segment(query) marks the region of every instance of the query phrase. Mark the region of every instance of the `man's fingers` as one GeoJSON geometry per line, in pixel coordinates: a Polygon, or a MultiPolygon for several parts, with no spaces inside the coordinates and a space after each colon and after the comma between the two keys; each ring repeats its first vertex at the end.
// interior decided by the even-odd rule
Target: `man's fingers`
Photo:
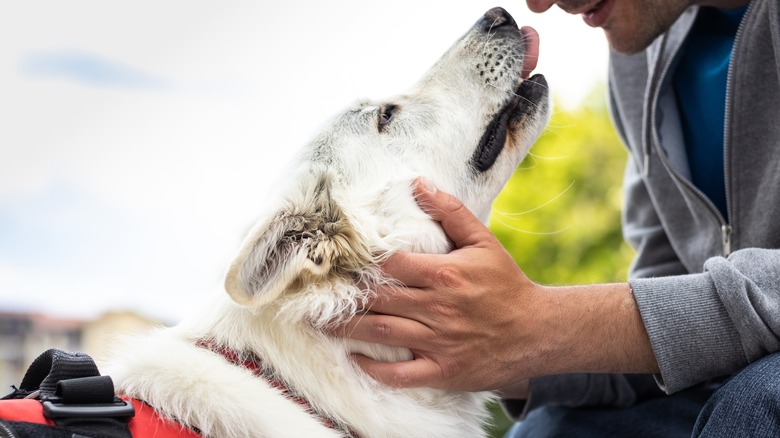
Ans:
{"type": "Polygon", "coordinates": [[[365,301],[365,306],[362,310],[380,314],[393,315],[402,315],[415,318],[425,311],[422,304],[427,303],[430,298],[424,291],[416,287],[408,287],[401,285],[384,284],[380,285],[373,285],[368,288],[373,292],[369,298],[365,301]]]}
{"type": "MultiPolygon", "coordinates": [[[[398,281],[408,287],[423,288],[427,288],[433,285],[433,274],[436,268],[442,261],[442,255],[436,254],[398,252],[389,257],[381,266],[382,271],[388,276],[398,281]]],[[[401,290],[399,294],[404,293],[401,290]]]]}
{"type": "Polygon", "coordinates": [[[421,322],[410,319],[383,314],[368,314],[354,316],[350,321],[342,325],[338,330],[343,335],[353,339],[369,342],[413,349],[429,341],[432,334],[431,330],[421,322]]]}
{"type": "Polygon", "coordinates": [[[430,387],[440,387],[441,383],[441,375],[439,367],[434,363],[421,357],[410,361],[394,362],[383,362],[374,360],[365,356],[355,354],[353,358],[361,369],[374,379],[386,385],[399,388],[404,388],[425,386],[430,387]]]}
{"type": "Polygon", "coordinates": [[[485,225],[459,200],[453,196],[436,188],[427,180],[421,177],[414,181],[414,192],[418,205],[434,219],[440,222],[446,234],[453,242],[457,248],[474,245],[487,237],[492,235],[485,225]]]}

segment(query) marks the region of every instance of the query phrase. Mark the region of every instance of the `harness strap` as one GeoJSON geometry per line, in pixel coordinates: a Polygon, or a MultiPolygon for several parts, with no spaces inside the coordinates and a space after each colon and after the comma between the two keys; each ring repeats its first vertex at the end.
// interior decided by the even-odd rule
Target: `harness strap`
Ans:
{"type": "Polygon", "coordinates": [[[39,389],[42,398],[55,396],[56,384],[61,380],[83,377],[99,376],[100,374],[94,360],[86,354],[78,352],[67,352],[57,349],[49,349],[37,357],[29,367],[22,380],[20,387],[22,391],[34,392],[39,389]]]}

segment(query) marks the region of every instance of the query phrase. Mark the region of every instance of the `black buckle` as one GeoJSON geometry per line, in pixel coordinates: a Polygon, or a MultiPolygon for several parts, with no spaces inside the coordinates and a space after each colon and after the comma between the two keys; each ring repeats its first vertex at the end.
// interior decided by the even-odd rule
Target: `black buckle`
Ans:
{"type": "Polygon", "coordinates": [[[133,417],[135,413],[133,405],[123,400],[112,403],[90,404],[66,404],[48,400],[42,402],[44,416],[49,419],[66,418],[94,418],[115,417],[126,418],[133,417]]]}

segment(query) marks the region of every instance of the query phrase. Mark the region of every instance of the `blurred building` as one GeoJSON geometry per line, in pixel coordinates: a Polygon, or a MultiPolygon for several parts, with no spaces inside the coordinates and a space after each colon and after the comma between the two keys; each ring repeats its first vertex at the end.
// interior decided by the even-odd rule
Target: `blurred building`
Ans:
{"type": "Polygon", "coordinates": [[[68,351],[83,351],[93,356],[98,362],[108,354],[115,339],[123,335],[162,325],[161,323],[132,312],[114,312],[106,313],[95,319],[87,320],[60,318],[38,313],[28,313],[0,312],[0,397],[11,392],[11,385],[19,386],[27,368],[36,357],[48,349],[57,348],[68,351]]]}

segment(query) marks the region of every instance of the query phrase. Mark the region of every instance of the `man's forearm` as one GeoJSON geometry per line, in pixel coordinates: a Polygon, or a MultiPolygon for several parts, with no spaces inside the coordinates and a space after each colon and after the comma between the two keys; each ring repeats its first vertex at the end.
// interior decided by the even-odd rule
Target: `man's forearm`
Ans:
{"type": "Polygon", "coordinates": [[[634,298],[627,283],[557,287],[542,287],[534,300],[536,320],[545,328],[547,335],[539,340],[536,360],[540,361],[531,377],[577,372],[598,373],[658,373],[658,366],[634,298]]]}

